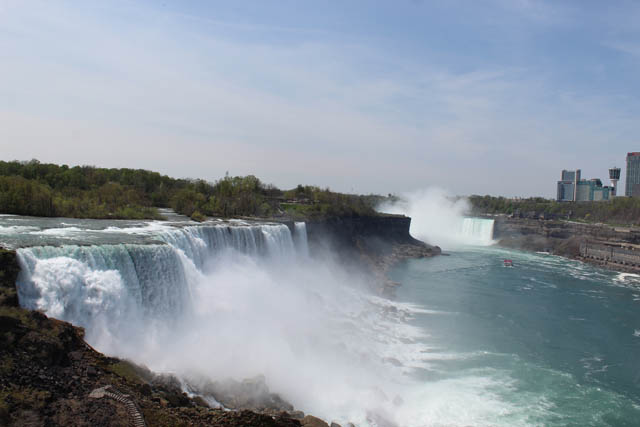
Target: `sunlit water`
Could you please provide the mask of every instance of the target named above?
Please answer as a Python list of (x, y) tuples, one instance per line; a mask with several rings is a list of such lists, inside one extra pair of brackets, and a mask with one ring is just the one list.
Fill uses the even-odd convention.
[[(416, 314), (410, 322), (425, 332), (424, 343), (430, 348), (424, 355), (427, 366), (412, 373), (423, 382), (424, 406), (419, 419), (411, 420), (417, 425), (481, 425), (640, 426), (640, 278), (598, 269), (559, 257), (489, 248), (466, 248), (438, 258), (406, 261), (392, 270), (391, 277), (404, 285), (398, 289), (398, 299), (420, 305), (425, 311)], [(514, 259), (514, 267), (504, 267), (504, 258)]]

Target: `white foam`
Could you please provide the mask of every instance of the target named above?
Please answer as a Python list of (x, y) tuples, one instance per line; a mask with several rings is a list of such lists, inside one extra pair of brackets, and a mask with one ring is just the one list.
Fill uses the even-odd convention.
[(66, 227), (62, 228), (50, 228), (42, 230), (36, 231), (31, 232), (30, 234), (39, 235), (51, 236), (55, 236), (62, 237), (75, 234), (86, 232), (88, 230), (75, 227)]
[[(29, 275), (29, 281), (20, 283), (19, 290), (22, 296), (21, 302), (28, 305), (28, 308), (42, 310), (49, 316), (82, 324), (89, 324), (88, 318), (93, 316), (106, 314), (117, 318), (120, 312), (120, 297), (123, 287), (122, 279), (118, 271), (112, 270), (97, 271), (90, 268), (88, 264), (69, 257), (56, 257), (37, 261)], [(27, 298), (32, 295), (36, 298)]]
[(24, 233), (28, 233), (40, 230), (38, 227), (30, 226), (0, 226), (0, 235), (6, 235), (11, 236), (18, 235)]
[(621, 282), (636, 281), (634, 280), (640, 279), (640, 275), (632, 273), (628, 273), (622, 272), (620, 273), (618, 273), (618, 274), (614, 280)]
[(173, 227), (166, 223), (161, 223), (156, 221), (152, 221), (145, 224), (146, 225), (136, 226), (121, 227), (111, 226), (101, 230), (96, 231), (107, 233), (118, 233), (135, 234), (150, 235), (164, 231), (170, 231)]
[(530, 425), (528, 419), (533, 413), (544, 414), (547, 410), (544, 405), (539, 405), (540, 400), (539, 395), (530, 402), (523, 405), (506, 401), (503, 396), (514, 392), (511, 379), (504, 373), (497, 371), (487, 371), (474, 374), (470, 372), (462, 377), (430, 382), (428, 386), (415, 385), (409, 388), (409, 392), (404, 395), (404, 404), (394, 409), (398, 425), (405, 426), (429, 426), (433, 425), (442, 426), (521, 426)]

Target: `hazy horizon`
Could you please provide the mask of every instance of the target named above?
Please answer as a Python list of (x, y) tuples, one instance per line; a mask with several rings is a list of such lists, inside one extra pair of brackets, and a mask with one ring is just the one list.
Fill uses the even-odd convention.
[(616, 165), (623, 169), (619, 188), (624, 188), (625, 153), (639, 150), (637, 75), (640, 56), (640, 31), (635, 23), (640, 5), (629, 1), (612, 5), (595, 2), (506, 1), (468, 2), (415, 1), (397, 2), (232, 2), (29, 2), (0, 0), (0, 156), (5, 160), (36, 160), (61, 164), (149, 169), (178, 178), (216, 180), (228, 172), (232, 175), (252, 174), (283, 189), (304, 183), (354, 193), (400, 193), (435, 186), (457, 195), (480, 194), (553, 197), (561, 169), (581, 169), (584, 178), (600, 178), (608, 185), (607, 168)]

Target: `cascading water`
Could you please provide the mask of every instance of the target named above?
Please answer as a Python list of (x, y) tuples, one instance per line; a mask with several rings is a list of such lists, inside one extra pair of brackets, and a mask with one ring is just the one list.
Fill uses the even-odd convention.
[(494, 222), (496, 220), (490, 219), (466, 217), (462, 219), (460, 233), (462, 237), (467, 244), (486, 246), (493, 244)]
[(294, 222), (294, 239), (296, 246), (300, 253), (304, 257), (308, 257), (309, 253), (307, 238), (306, 224), (303, 222)]
[[(87, 341), (100, 351), (144, 364), (157, 372), (172, 372), (191, 384), (230, 377), (241, 379), (264, 373), (270, 387), (300, 409), (328, 419), (374, 425), (369, 419), (373, 414), (389, 420), (397, 410), (392, 400), (404, 389), (398, 381), (407, 372), (421, 365), (422, 344), (417, 341), (421, 333), (404, 323), (412, 314), (412, 307), (373, 297), (363, 279), (334, 265), (313, 260), (308, 255), (305, 223), (295, 223), (292, 229), (280, 224), (209, 224), (173, 227), (154, 222), (121, 228), (90, 223), (91, 245), (33, 246), (17, 249), (22, 270), (17, 283), (21, 305), (85, 327)], [(27, 242), (56, 234), (62, 243), (81, 238), (80, 227), (65, 225), (57, 228), (32, 230)], [(127, 234), (136, 235), (124, 244), (92, 244), (102, 238), (110, 242)], [(145, 244), (134, 243), (142, 237)]]
[[(98, 318), (108, 317), (111, 322), (118, 322), (143, 313), (146, 317), (159, 318), (175, 317), (187, 311), (187, 307), (191, 302), (192, 277), (207, 269), (207, 265), (230, 249), (246, 255), (276, 258), (285, 258), (294, 254), (294, 244), (288, 228), (284, 225), (268, 225), (254, 226), (198, 226), (170, 229), (159, 233), (155, 236), (168, 244), (141, 245), (137, 244), (84, 246), (34, 247), (18, 249), (18, 254), (22, 269), (17, 283), (21, 304), (27, 308), (41, 310), (51, 316), (72, 322), (92, 330), (92, 323)], [(297, 242), (302, 252), (306, 252), (306, 237)]]
[(412, 218), (410, 231), (413, 236), (428, 243), (437, 245), (446, 250), (451, 250), (469, 245), (478, 246), (488, 246), (493, 244), (493, 228), (494, 220), (488, 219), (465, 217), (466, 213), (470, 211), (470, 206), (466, 198), (452, 198), (443, 190), (435, 188), (405, 195), (403, 200), (396, 203), (379, 206), (381, 212), (406, 215)]

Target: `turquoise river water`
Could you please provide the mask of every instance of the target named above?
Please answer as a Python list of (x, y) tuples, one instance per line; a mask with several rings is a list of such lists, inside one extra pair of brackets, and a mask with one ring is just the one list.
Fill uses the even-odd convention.
[[(640, 277), (607, 271), (552, 255), (519, 252), (491, 247), (466, 247), (434, 259), (406, 261), (392, 271), (392, 278), (404, 284), (398, 289), (398, 299), (420, 305), (423, 311), (416, 313), (411, 322), (425, 332), (427, 366), (414, 372), (426, 385), (422, 423), (427, 426), (435, 420), (445, 425), (640, 426)], [(505, 258), (513, 259), (514, 267), (504, 267)]]

